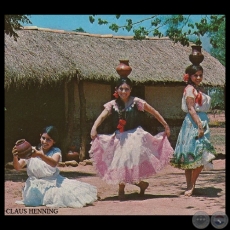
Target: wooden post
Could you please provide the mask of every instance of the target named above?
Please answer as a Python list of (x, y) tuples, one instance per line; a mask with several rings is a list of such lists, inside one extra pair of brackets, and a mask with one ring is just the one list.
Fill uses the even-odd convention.
[(84, 92), (84, 88), (83, 81), (80, 80), (78, 84), (79, 95), (80, 105), (80, 135), (81, 139), (80, 154), (80, 161), (83, 161), (85, 158), (86, 160), (86, 147), (88, 131), (87, 127), (86, 110), (86, 101)]

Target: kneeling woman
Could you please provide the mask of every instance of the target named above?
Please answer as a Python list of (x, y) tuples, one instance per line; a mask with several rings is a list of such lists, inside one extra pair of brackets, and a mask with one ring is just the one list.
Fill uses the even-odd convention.
[(58, 139), (58, 130), (53, 126), (48, 126), (40, 133), (40, 146), (38, 151), (34, 146), (32, 156), (28, 159), (19, 159), (17, 153), (16, 147), (14, 147), (12, 151), (13, 155), (13, 164), (15, 169), (18, 170), (22, 169), (27, 164), (27, 170), (28, 178), (25, 183), (22, 193), (23, 201), (16, 201), (16, 203), (25, 205), (26, 206), (40, 206), (57, 207), (55, 208), (63, 207), (80, 208), (97, 200), (97, 188), (94, 186), (87, 183), (78, 181), (73, 179), (69, 179), (64, 177), (59, 174), (60, 172), (57, 166), (62, 159), (61, 150), (57, 147), (54, 146)]

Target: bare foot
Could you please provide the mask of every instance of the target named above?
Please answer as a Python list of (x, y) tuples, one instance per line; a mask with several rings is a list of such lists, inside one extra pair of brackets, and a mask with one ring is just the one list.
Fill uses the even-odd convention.
[(139, 195), (142, 196), (144, 195), (146, 189), (148, 188), (149, 184), (148, 182), (141, 181), (140, 183), (136, 184), (139, 188), (140, 186), (140, 191)]
[(119, 200), (125, 200), (125, 194), (123, 189), (123, 191), (121, 190), (118, 191), (118, 196)]
[(121, 184), (123, 183), (119, 184), (118, 196), (119, 200), (124, 200), (125, 198), (125, 194), (124, 190), (125, 188), (125, 184)]
[(192, 196), (192, 195), (194, 191), (194, 187), (195, 189), (194, 185), (191, 189), (187, 189), (184, 194), (186, 196)]

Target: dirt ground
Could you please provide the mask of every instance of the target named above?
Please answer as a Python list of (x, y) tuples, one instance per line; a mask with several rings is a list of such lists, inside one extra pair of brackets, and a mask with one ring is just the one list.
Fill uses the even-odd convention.
[(5, 216), (20, 215), (65, 215), (69, 216), (74, 215), (126, 215), (148, 215), (152, 216), (159, 215), (187, 216), (193, 215), (199, 211), (203, 211), (210, 215), (216, 212), (226, 212), (226, 173), (225, 146), (218, 146), (219, 157), (213, 161), (214, 169), (210, 171), (202, 171), (197, 181), (195, 193), (192, 197), (186, 197), (183, 195), (186, 187), (184, 172), (169, 165), (157, 174), (148, 179), (149, 185), (144, 196), (140, 198), (138, 195), (139, 189), (134, 185), (127, 184), (125, 189), (126, 197), (125, 201), (119, 201), (117, 196), (118, 186), (108, 185), (97, 176), (92, 165), (82, 165), (80, 164), (76, 167), (67, 166), (65, 167), (59, 167), (62, 175), (72, 179), (83, 181), (95, 185), (98, 189), (98, 193), (101, 199), (90, 205), (79, 209), (68, 208), (50, 209), (43, 206), (39, 207), (26, 207), (23, 205), (14, 204), (16, 200), (21, 200), (21, 190), (27, 177), (26, 168), (19, 172), (13, 169), (5, 168), (5, 181), (4, 212)]

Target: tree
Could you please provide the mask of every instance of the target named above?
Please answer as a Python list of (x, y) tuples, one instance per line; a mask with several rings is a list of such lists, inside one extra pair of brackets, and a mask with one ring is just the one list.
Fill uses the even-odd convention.
[(211, 111), (218, 110), (225, 110), (225, 93), (224, 88), (214, 87), (212, 87), (208, 89), (208, 93), (211, 97), (212, 98), (211, 103)]
[[(117, 32), (120, 30), (132, 31), (134, 35), (134, 39), (139, 40), (145, 39), (147, 35), (148, 36), (155, 36), (159, 37), (167, 36), (176, 43), (179, 42), (184, 46), (189, 46), (189, 42), (193, 42), (197, 45), (202, 45), (202, 38), (205, 34), (210, 39), (210, 43), (212, 47), (210, 51), (211, 55), (218, 59), (225, 67), (225, 31), (226, 27), (225, 22), (226, 20), (225, 15), (200, 15), (199, 19), (194, 20), (194, 15), (146, 15), (146, 18), (135, 22), (131, 19), (127, 19), (125, 25), (117, 25), (116, 23), (101, 19), (98, 15), (89, 15), (89, 21), (93, 24), (97, 18), (97, 23), (100, 25), (108, 25), (112, 31)], [(225, 93), (224, 88), (215, 88), (209, 91), (213, 98), (211, 108), (212, 110), (217, 109), (224, 109), (225, 103), (223, 99)], [(143, 24), (149, 21), (149, 25), (144, 27)], [(121, 15), (116, 15), (116, 19), (120, 19)]]
[(25, 23), (32, 24), (31, 22), (26, 15), (5, 15), (4, 18), (5, 23), (4, 32), (5, 34), (10, 36), (11, 38), (13, 35), (14, 40), (17, 41), (18, 35), (15, 31), (16, 30), (18, 30), (23, 26), (20, 24)]
[(81, 27), (78, 28), (72, 31), (85, 33), (87, 32)]
[[(134, 39), (141, 40), (149, 36), (155, 36), (160, 37), (167, 36), (176, 43), (179, 42), (184, 46), (189, 46), (189, 42), (191, 41), (197, 45), (202, 45), (201, 37), (208, 34), (212, 34), (212, 38), (214, 38), (216, 33), (218, 33), (219, 27), (220, 25), (224, 25), (225, 19), (225, 15), (200, 15), (200, 19), (195, 21), (191, 18), (196, 15), (154, 15), (147, 17), (141, 21), (133, 22), (132, 19), (127, 19), (125, 25), (118, 25), (113, 22), (109, 22), (106, 20), (102, 20), (101, 18), (95, 15), (89, 15), (89, 22), (94, 23), (97, 17), (98, 17), (97, 23), (100, 25), (109, 25), (109, 29), (117, 33), (120, 29), (128, 31), (128, 32), (133, 31), (134, 35)], [(218, 45), (215, 39), (210, 39), (210, 43), (214, 46)], [(142, 26), (144, 22), (149, 22), (148, 28)], [(121, 15), (116, 15), (116, 19), (120, 19)], [(221, 39), (225, 40), (225, 37)]]
[(211, 47), (210, 53), (216, 58), (225, 66), (226, 66), (225, 57), (225, 38), (226, 34), (225, 29), (226, 29), (225, 20), (221, 22), (216, 33), (210, 33), (209, 38), (210, 36), (210, 42), (212, 45), (212, 49)]

